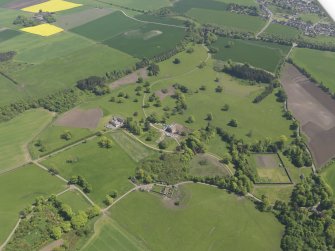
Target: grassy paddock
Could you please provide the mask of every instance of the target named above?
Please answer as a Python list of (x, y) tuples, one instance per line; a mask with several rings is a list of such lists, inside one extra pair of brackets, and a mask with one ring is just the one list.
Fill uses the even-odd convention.
[(91, 206), (91, 205), (84, 197), (81, 193), (75, 190), (70, 190), (58, 196), (58, 199), (62, 201), (64, 203), (69, 205), (74, 211), (83, 210), (85, 211), (87, 208)]
[(209, 177), (222, 176), (228, 176), (229, 174), (226, 168), (216, 159), (211, 156), (205, 154), (203, 155), (196, 155), (192, 160), (190, 163), (190, 174), (193, 176)]
[[(43, 162), (46, 166), (56, 168), (62, 176), (69, 178), (74, 175), (82, 175), (92, 186), (92, 191), (89, 195), (95, 202), (101, 205), (106, 195), (114, 190), (118, 191), (119, 196), (132, 188), (132, 184), (128, 181), (128, 177), (134, 175), (136, 164), (120, 146), (113, 141), (112, 148), (108, 149), (99, 147), (98, 143), (101, 138), (96, 138), (96, 139), (72, 148), (48, 159)], [(68, 162), (72, 159), (72, 163)]]
[(280, 62), (287, 54), (290, 48), (287, 46), (274, 44), (261, 41), (253, 41), (225, 38), (221, 37), (212, 45), (220, 50), (213, 57), (217, 59), (226, 61), (230, 59), (235, 62), (248, 63), (255, 67), (262, 68), (271, 72), (275, 72)]
[(331, 188), (333, 192), (333, 198), (335, 198), (335, 162), (323, 169), (323, 172), (322, 170), (321, 175), (327, 183)]
[(66, 185), (64, 182), (49, 174), (40, 168), (34, 165), (28, 165), (0, 176), (0, 220), (1, 224), (0, 233), (0, 242), (1, 244), (10, 233), (15, 224), (18, 219), (20, 210), (22, 210), (26, 207), (31, 205), (36, 197), (41, 196), (47, 196), (58, 193), (65, 189)]
[(46, 111), (41, 109), (35, 110), (30, 110), (7, 122), (1, 123), (0, 126), (1, 135), (0, 138), (0, 172), (4, 170), (12, 168), (24, 163), (24, 162), (29, 160), (29, 154), (27, 148), (28, 143), (32, 140), (35, 135), (39, 133), (47, 124), (51, 122), (52, 118), (52, 114)]
[[(132, 193), (111, 209), (111, 216), (120, 226), (129, 232), (133, 236), (147, 245), (147, 250), (239, 250), (280, 250), (280, 241), (283, 228), (278, 222), (272, 214), (259, 212), (249, 200), (229, 194), (224, 191), (212, 187), (194, 184), (189, 184), (181, 187), (184, 196), (179, 207), (170, 204), (161, 200), (161, 197), (150, 193), (136, 192)], [(102, 245), (109, 242), (110, 237), (99, 241), (94, 245)], [(222, 238), (222, 236), (229, 236), (229, 238)]]

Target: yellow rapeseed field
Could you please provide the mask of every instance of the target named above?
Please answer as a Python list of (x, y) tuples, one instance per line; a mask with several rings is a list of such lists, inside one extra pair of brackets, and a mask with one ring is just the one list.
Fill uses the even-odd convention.
[(52, 35), (63, 31), (63, 29), (53, 25), (47, 24), (42, 24), (40, 25), (35, 26), (31, 27), (23, 28), (21, 30), (26, 32), (42, 36), (50, 36)]
[(56, 12), (74, 8), (77, 7), (82, 6), (82, 4), (78, 4), (61, 0), (52, 0), (39, 4), (27, 7), (22, 9), (24, 11), (30, 12), (37, 13), (41, 10), (44, 12)]

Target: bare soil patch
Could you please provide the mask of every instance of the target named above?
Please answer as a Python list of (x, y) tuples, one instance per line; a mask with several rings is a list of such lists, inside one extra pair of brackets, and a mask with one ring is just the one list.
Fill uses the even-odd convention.
[(64, 240), (60, 239), (61, 240), (57, 240), (47, 245), (38, 251), (51, 251), (58, 247), (59, 247), (64, 244)]
[(46, 0), (17, 0), (19, 1), (15, 1), (7, 3), (4, 7), (6, 8), (13, 9), (20, 9), (34, 5), (36, 5), (48, 1)]
[(286, 64), (283, 70), (281, 78), (281, 82), (288, 96), (288, 108), (294, 115), (296, 119), (300, 122), (302, 131), (308, 136), (308, 145), (314, 158), (316, 166), (320, 168), (330, 160), (335, 154), (335, 100), (331, 98), (328, 94), (323, 91), (302, 74), (292, 65)]
[(134, 83), (138, 80), (139, 77), (143, 77), (141, 78), (146, 79), (148, 78), (148, 73), (146, 69), (144, 68), (142, 68), (122, 78), (115, 81), (109, 85), (111, 89), (114, 89), (119, 87), (123, 85)]
[(173, 86), (169, 86), (169, 87), (165, 89), (159, 90), (155, 92), (156, 96), (158, 96), (162, 102), (166, 97), (169, 97), (175, 94), (175, 88)]
[(84, 110), (75, 108), (65, 113), (55, 121), (56, 125), (69, 127), (76, 128), (80, 128), (95, 129), (98, 125), (100, 120), (103, 116), (103, 113), (101, 109), (95, 108), (97, 109)]
[(95, 8), (93, 9), (88, 9), (80, 12), (72, 13), (67, 15), (63, 15), (59, 17), (57, 17), (57, 21), (56, 24), (62, 28), (68, 30), (87, 23), (112, 13), (112, 10), (108, 9), (103, 9)]
[(256, 155), (255, 157), (257, 166), (261, 168), (276, 168), (278, 167), (278, 163), (277, 156), (272, 154), (266, 154), (262, 155)]

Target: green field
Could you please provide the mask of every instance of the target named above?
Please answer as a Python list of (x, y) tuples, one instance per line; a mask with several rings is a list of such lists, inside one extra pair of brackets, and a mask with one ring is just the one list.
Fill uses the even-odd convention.
[(288, 46), (280, 45), (259, 41), (253, 41), (225, 38), (221, 37), (212, 45), (220, 50), (214, 56), (214, 58), (226, 61), (230, 59), (235, 62), (248, 63), (255, 67), (264, 69), (271, 72), (275, 72), (280, 62), (287, 54), (290, 49)]
[(289, 202), (294, 186), (295, 185), (273, 185), (270, 187), (267, 185), (256, 185), (258, 186), (254, 186), (254, 191), (253, 189), (252, 194), (259, 198), (261, 198), (263, 194), (264, 195), (269, 199), (270, 203), (274, 204), (277, 200), (280, 200), (285, 202)]
[(333, 198), (335, 198), (335, 162), (324, 168), (324, 169), (321, 174), (324, 179), (330, 187), (332, 189), (333, 193)]
[[(130, 19), (120, 12), (116, 12), (70, 30), (81, 35), (100, 42), (138, 58), (148, 57), (152, 57), (155, 55), (160, 54), (174, 47), (184, 36), (185, 31), (181, 28), (171, 27), (154, 24), (148, 24)], [(119, 25), (113, 25), (117, 23)]]
[(189, 16), (195, 19), (202, 24), (215, 24), (229, 29), (247, 32), (252, 32), (254, 33), (260, 30), (265, 25), (265, 21), (258, 17), (243, 15), (225, 11), (213, 10), (205, 9), (193, 8), (186, 12), (187, 16)]
[[(259, 183), (288, 183), (290, 182), (289, 178), (286, 173), (284, 167), (282, 166), (277, 154), (252, 154), (249, 159), (249, 163), (252, 167), (256, 169), (259, 177)], [(269, 163), (260, 163), (260, 158), (267, 158)]]
[[(110, 210), (112, 219), (118, 223), (121, 228), (120, 232), (138, 240), (142, 244), (146, 245), (145, 250), (252, 250), (280, 250), (280, 240), (283, 228), (271, 214), (258, 212), (251, 202), (244, 198), (239, 198), (222, 190), (202, 185), (190, 184), (182, 187), (183, 198), (179, 207), (174, 206), (162, 201), (160, 196), (148, 193), (136, 192), (132, 193)], [(109, 235), (105, 234), (100, 238), (96, 238), (89, 244), (90, 250), (105, 250), (113, 239), (116, 235)], [(129, 246), (129, 241), (119, 238), (118, 242)]]
[(12, 103), (16, 100), (22, 99), (22, 98), (26, 97), (27, 94), (22, 89), (20, 86), (18, 86), (8, 79), (2, 75), (0, 73), (0, 86), (1, 92), (0, 97), (1, 97), (0, 101), (0, 105), (4, 105), (7, 104)]
[[(69, 178), (74, 175), (82, 175), (92, 186), (92, 191), (89, 195), (95, 202), (101, 205), (105, 197), (105, 195), (115, 190), (121, 195), (132, 188), (132, 184), (128, 181), (128, 177), (135, 174), (136, 163), (122, 149), (119, 145), (113, 142), (112, 148), (108, 149), (99, 147), (98, 143), (100, 139), (96, 137), (96, 139), (89, 141), (78, 146), (74, 147), (48, 159), (43, 162), (45, 166), (56, 168), (62, 176)], [(75, 160), (71, 163), (68, 163), (68, 160)]]
[(274, 23), (271, 23), (269, 27), (265, 30), (264, 34), (267, 35), (273, 35), (273, 36), (285, 39), (296, 39), (299, 35), (301, 33), (298, 29), (287, 26), (282, 25)]
[[(29, 146), (29, 150), (33, 158), (37, 158), (42, 155), (46, 155), (46, 154), (70, 144), (81, 139), (93, 134), (94, 132), (88, 129), (63, 127), (59, 126), (51, 125), (41, 132), (38, 136), (34, 138), (34, 140), (30, 142)], [(69, 131), (72, 136), (70, 140), (65, 140), (60, 137), (65, 131)], [(36, 143), (42, 143), (42, 145), (45, 149), (44, 151), (40, 151), (42, 147)]]
[[(227, 4), (223, 1), (205, 0), (179, 0), (181, 1), (177, 1), (174, 3), (173, 10), (179, 13), (185, 14), (187, 11), (193, 8), (205, 9), (214, 10), (218, 10), (222, 11), (226, 9), (227, 8)], [(243, 1), (245, 0), (240, 0)]]
[(230, 175), (227, 169), (216, 159), (211, 156), (204, 154), (206, 155), (196, 155), (192, 160), (190, 163), (190, 175), (194, 176), (207, 177), (226, 176)]
[[(264, 139), (269, 136), (272, 140), (277, 140), (283, 134), (289, 137), (291, 134), (289, 127), (291, 123), (282, 117), (282, 104), (277, 102), (274, 94), (270, 95), (260, 103), (256, 104), (252, 103), (253, 99), (262, 91), (264, 87), (256, 85), (255, 86), (247, 85), (225, 74), (215, 72), (212, 68), (212, 61), (208, 61), (206, 68), (195, 70), (188, 74), (168, 80), (162, 81), (153, 86), (151, 90), (156, 91), (170, 86), (174, 83), (178, 83), (186, 86), (193, 92), (189, 94), (185, 94), (185, 98), (187, 106), (187, 110), (182, 114), (171, 115), (167, 120), (168, 124), (177, 123), (181, 124), (191, 129), (198, 129), (206, 127), (208, 123), (206, 119), (207, 114), (211, 112), (213, 116), (212, 125), (221, 127), (248, 142), (253, 142), (258, 139)], [(175, 105), (175, 99), (171, 97), (167, 97), (162, 102), (162, 107), (157, 108), (153, 106), (146, 108), (147, 115), (155, 112), (162, 117), (164, 113), (163, 109), (166, 105), (172, 110)], [(227, 125), (231, 119), (236, 119), (239, 125), (236, 129)], [(185, 123), (190, 115), (194, 115), (195, 123)], [(219, 85), (223, 86), (223, 92), (219, 93), (215, 92), (215, 88)], [(221, 109), (227, 103), (231, 108), (227, 111), (222, 111)], [(198, 89), (203, 85), (207, 86), (205, 92)], [(221, 82), (217, 83), (214, 81), (217, 76)], [(252, 131), (252, 137), (246, 136)], [(181, 62), (180, 67), (183, 67)]]
[(183, 39), (185, 32), (185, 30), (181, 28), (170, 27), (153, 24), (147, 24), (137, 29), (126, 32), (105, 41), (104, 43), (114, 48), (124, 52), (137, 58), (153, 57), (153, 56), (161, 54), (169, 50), (174, 48), (177, 43)]
[[(5, 41), (10, 40), (10, 39), (15, 37), (19, 35), (20, 33), (20, 32), (13, 30), (9, 29), (5, 29), (5, 30), (0, 31), (0, 43), (3, 43)], [(5, 51), (4, 50), (2, 46), (4, 45), (1, 45), (1, 51)]]
[(39, 109), (37, 110), (31, 110), (26, 112), (7, 122), (1, 123), (0, 126), (1, 135), (0, 138), (0, 172), (20, 165), (24, 163), (29, 160), (29, 155), (27, 147), (28, 143), (52, 120), (52, 114), (44, 110)]
[(38, 167), (33, 165), (28, 165), (0, 176), (0, 220), (1, 224), (0, 233), (0, 244), (4, 241), (11, 232), (19, 217), (19, 212), (33, 203), (35, 198), (39, 196), (46, 196), (58, 193), (65, 189), (65, 183), (55, 177), (52, 176), (45, 171)]
[(298, 65), (299, 67), (304, 68), (307, 72), (311, 74), (311, 76), (321, 83), (321, 82), (326, 86), (333, 92), (335, 92), (334, 72), (335, 66), (335, 52), (323, 51), (301, 48), (297, 48), (293, 50), (291, 57), (294, 63)]
[(75, 212), (79, 210), (83, 210), (84, 212), (88, 207), (92, 206), (90, 204), (84, 197), (81, 193), (75, 190), (70, 190), (58, 196), (57, 198), (64, 203), (69, 205)]
[(144, 10), (152, 10), (159, 9), (163, 7), (166, 7), (171, 5), (171, 2), (168, 0), (140, 0), (142, 1), (134, 0), (108, 0), (104, 2), (106, 2), (120, 6), (133, 9)]

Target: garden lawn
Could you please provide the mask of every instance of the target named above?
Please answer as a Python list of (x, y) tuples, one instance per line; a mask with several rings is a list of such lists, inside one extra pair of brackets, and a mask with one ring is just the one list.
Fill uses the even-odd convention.
[(212, 45), (220, 50), (214, 56), (215, 60), (216, 59), (228, 61), (229, 59), (236, 62), (244, 63), (248, 63), (253, 66), (258, 68), (262, 68), (266, 70), (271, 72), (275, 72), (280, 62), (287, 54), (291, 47), (280, 45), (259, 41), (253, 41), (225, 38), (221, 37)]
[(9, 235), (16, 223), (19, 217), (19, 212), (33, 203), (35, 198), (39, 196), (44, 196), (46, 197), (52, 194), (56, 194), (64, 190), (66, 185), (64, 182), (38, 167), (34, 165), (28, 165), (17, 169), (17, 170), (0, 175), (0, 220), (1, 224), (0, 233), (0, 243), (2, 243)]
[(20, 165), (28, 161), (29, 161), (29, 154), (27, 149), (27, 145), (47, 124), (51, 122), (52, 118), (52, 114), (44, 110), (40, 109), (30, 110), (19, 115), (13, 119), (7, 122), (0, 123), (0, 133), (1, 131), (0, 140), (0, 172)]
[(295, 48), (292, 53), (291, 57), (294, 63), (298, 65), (300, 68), (304, 68), (314, 78), (319, 82), (321, 82), (333, 92), (335, 92), (334, 70), (335, 68), (335, 52), (323, 51), (309, 49), (301, 48)]
[(92, 205), (84, 198), (84, 197), (81, 193), (76, 190), (70, 190), (64, 193), (59, 196), (58, 197), (59, 200), (68, 205), (76, 212), (77, 211), (82, 210), (84, 211)]
[[(280, 241), (283, 230), (283, 225), (282, 227), (272, 214), (259, 212), (250, 201), (242, 197), (239, 198), (222, 190), (207, 186), (196, 184), (189, 184), (181, 187), (184, 196), (179, 207), (167, 204), (161, 200), (161, 197), (150, 193), (136, 192), (130, 194), (123, 200), (111, 209), (111, 217), (124, 229), (135, 237), (140, 241), (148, 246), (147, 250), (167, 250), (171, 251), (176, 250), (248, 250), (280, 250)], [(104, 240), (105, 243), (109, 243), (109, 238)]]
[(192, 10), (187, 11), (187, 15), (197, 20), (202, 24), (214, 24), (233, 30), (248, 32), (253, 32), (255, 33), (260, 30), (265, 25), (265, 21), (258, 17), (238, 14), (226, 11), (213, 10), (194, 8), (190, 9)]
[[(60, 174), (68, 179), (73, 176), (82, 175), (92, 187), (92, 191), (88, 196), (101, 206), (105, 196), (105, 195), (115, 190), (121, 195), (131, 189), (133, 186), (127, 179), (135, 174), (136, 163), (122, 149), (119, 145), (114, 142), (111, 149), (101, 148), (98, 144), (100, 138), (97, 138), (70, 149), (48, 159), (43, 162), (47, 167), (52, 167), (58, 170)], [(69, 163), (68, 160), (73, 160), (73, 163)]]

